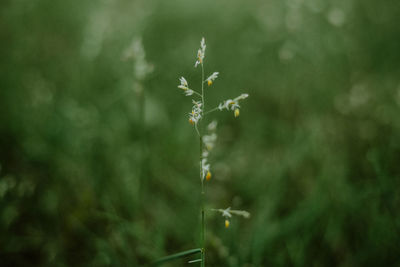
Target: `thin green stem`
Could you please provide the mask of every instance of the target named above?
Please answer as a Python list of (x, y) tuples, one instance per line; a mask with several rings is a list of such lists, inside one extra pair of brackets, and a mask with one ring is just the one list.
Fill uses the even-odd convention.
[(203, 205), (202, 212), (202, 234), (203, 232), (202, 239), (202, 252), (201, 257), (202, 261), (201, 262), (201, 266), (204, 267), (205, 265), (205, 218), (204, 207)]
[(216, 107), (212, 109), (205, 112), (204, 115), (206, 115), (215, 111), (219, 109), (220, 108)]
[[(201, 190), (201, 225), (202, 223), (201, 230), (201, 250), (202, 248), (201, 257), (201, 267), (205, 267), (205, 209), (204, 211), (205, 200), (204, 179), (202, 171), (202, 149), (203, 145), (201, 133), (200, 136), (200, 164), (200, 168)], [(204, 83), (202, 82), (201, 88), (202, 104), (202, 119), (204, 123), (204, 111), (205, 107), (204, 90)], [(204, 80), (204, 68), (203, 63), (201, 63), (202, 73), (202, 80), (203, 82)], [(202, 129), (203, 127), (203, 122), (202, 124)]]
[(199, 140), (200, 144), (199, 148), (200, 170), (201, 190), (201, 266), (204, 267), (205, 265), (205, 219), (204, 204), (205, 200), (204, 183), (203, 175), (202, 170), (202, 148), (203, 144), (202, 140), (202, 136), (199, 136)]
[(199, 97), (203, 97), (202, 94), (198, 93), (197, 91), (190, 88), (189, 89), (193, 91), (193, 93), (199, 96)]
[(200, 133), (197, 127), (197, 124), (195, 124), (195, 129), (199, 137), (200, 137)]
[[(204, 115), (205, 104), (204, 95), (204, 83), (202, 82), (202, 87), (201, 85), (202, 91), (202, 100), (203, 108), (202, 106), (203, 114), (201, 115)], [(202, 81), (204, 80), (204, 68), (203, 63), (201, 63), (202, 73)]]
[(204, 195), (204, 182), (202, 170), (202, 148), (203, 144), (202, 140), (202, 136), (200, 134), (199, 139), (200, 144), (199, 155), (200, 171), (201, 188), (201, 194)]
[(201, 97), (203, 96), (199, 93), (195, 91), (193, 91), (194, 93), (195, 94)]

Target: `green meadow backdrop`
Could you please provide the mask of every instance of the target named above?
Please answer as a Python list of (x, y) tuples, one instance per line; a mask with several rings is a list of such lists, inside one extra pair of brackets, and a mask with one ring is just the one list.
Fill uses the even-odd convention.
[[(398, 266), (400, 259), (400, 2), (396, 0), (171, 0), (70, 0), (1, 0), (0, 9), (0, 266), (141, 266), (160, 257), (200, 246), (200, 182), (198, 176), (198, 136), (187, 120), (193, 103), (177, 87), (181, 75), (192, 84), (201, 84), (200, 71), (194, 64), (201, 37), (205, 37), (207, 46), (205, 62), (206, 75), (218, 70), (220, 76), (206, 92), (208, 109), (245, 91), (250, 97), (243, 101), (240, 116), (236, 119), (231, 112), (215, 112), (210, 117), (219, 121), (217, 146), (210, 156), (213, 176), (207, 184), (207, 207), (243, 209), (251, 213), (251, 219), (232, 218), (229, 229), (224, 228), (224, 219), (217, 214), (207, 214), (207, 266)], [(169, 263), (165, 266), (186, 266), (189, 258)]]

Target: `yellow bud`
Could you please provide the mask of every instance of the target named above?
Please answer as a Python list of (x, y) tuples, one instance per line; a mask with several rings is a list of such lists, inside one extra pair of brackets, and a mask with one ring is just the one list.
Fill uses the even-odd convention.
[(189, 121), (190, 124), (194, 125), (194, 122), (192, 118), (190, 118)]
[(238, 117), (240, 113), (239, 109), (235, 109), (234, 112), (234, 116), (237, 117)]
[(207, 181), (211, 179), (211, 175), (212, 176), (210, 171), (208, 171), (206, 175), (206, 179)]
[(228, 228), (230, 224), (229, 220), (225, 220), (225, 227)]
[(213, 82), (211, 81), (213, 80), (207, 80), (208, 87), (209, 86), (211, 86)]

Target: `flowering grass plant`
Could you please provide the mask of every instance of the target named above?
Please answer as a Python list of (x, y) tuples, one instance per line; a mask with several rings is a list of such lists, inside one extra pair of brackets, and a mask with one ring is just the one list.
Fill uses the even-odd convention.
[[(202, 257), (188, 262), (195, 263), (199, 262), (201, 266), (205, 266), (206, 241), (205, 226), (206, 222), (205, 218), (206, 214), (205, 205), (206, 198), (205, 195), (206, 183), (211, 181), (212, 176), (211, 165), (208, 159), (210, 153), (214, 147), (217, 139), (217, 121), (214, 120), (204, 128), (205, 117), (213, 112), (226, 110), (232, 111), (235, 118), (239, 116), (240, 112), (240, 102), (248, 97), (248, 94), (242, 94), (235, 98), (222, 101), (217, 107), (207, 110), (205, 105), (206, 95), (206, 88), (212, 86), (214, 82), (219, 76), (219, 72), (214, 72), (205, 79), (205, 72), (204, 63), (206, 48), (205, 39), (202, 37), (194, 68), (201, 67), (201, 75), (202, 79), (201, 86), (201, 91), (197, 90), (190, 86), (188, 82), (184, 77), (180, 77), (178, 88), (181, 89), (186, 96), (193, 96), (192, 102), (193, 106), (188, 119), (189, 123), (193, 126), (199, 138), (199, 173), (201, 185), (201, 244), (200, 248), (189, 250), (165, 257), (154, 263), (159, 264), (172, 260), (194, 254), (200, 253)], [(212, 209), (206, 210), (212, 212), (220, 212), (225, 221), (225, 227), (228, 228), (230, 224), (230, 218), (234, 215), (242, 216), (249, 219), (250, 215), (247, 211), (233, 210), (229, 207), (225, 209)]]

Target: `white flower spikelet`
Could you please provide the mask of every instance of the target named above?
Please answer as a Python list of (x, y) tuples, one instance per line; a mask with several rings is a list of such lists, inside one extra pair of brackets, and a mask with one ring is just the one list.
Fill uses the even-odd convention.
[(193, 125), (197, 125), (202, 116), (202, 103), (199, 101), (192, 100), (194, 105), (193, 105), (191, 114), (190, 112), (189, 115), (189, 122)]
[(185, 94), (186, 96), (190, 96), (193, 95), (194, 91), (190, 89), (186, 89), (188, 90), (185, 90)]
[(178, 85), (178, 88), (182, 89), (184, 92), (186, 96), (190, 96), (194, 94), (194, 91), (193, 90), (189, 88), (188, 83), (184, 77), (181, 77), (180, 79), (179, 77), (180, 85)]
[(240, 109), (239, 101), (242, 100), (246, 99), (249, 95), (247, 94), (241, 94), (241, 95), (232, 100), (233, 99), (230, 99), (226, 100), (218, 105), (218, 108), (221, 112), (223, 109), (235, 111), (234, 112), (234, 116), (236, 117), (239, 116), (239, 107)]
[(202, 178), (203, 182), (204, 180), (210, 172), (210, 164), (208, 164), (207, 159), (208, 158), (203, 158), (201, 162), (202, 174)]
[(207, 126), (208, 134), (201, 137), (204, 144), (204, 147), (202, 153), (202, 159), (200, 163), (201, 165), (201, 178), (203, 182), (205, 178), (208, 182), (211, 179), (212, 175), (210, 169), (210, 164), (208, 163), (208, 159), (209, 153), (213, 148), (215, 144), (217, 137), (216, 133), (215, 133), (217, 125), (217, 122), (214, 120)]
[[(208, 134), (203, 136), (202, 139), (206, 149), (205, 152), (210, 151), (214, 148), (216, 140), (217, 140), (217, 134), (215, 133), (217, 125), (217, 121), (213, 120), (212, 122), (208, 124), (207, 128), (208, 132)], [(208, 153), (207, 154), (208, 156)]]
[(230, 213), (236, 215), (241, 216), (245, 218), (249, 218), (250, 217), (250, 213), (246, 211), (242, 210), (230, 210)]
[(214, 120), (207, 126), (207, 130), (211, 132), (215, 132), (216, 130), (217, 124), (218, 124), (216, 120)]
[(240, 107), (239, 105), (239, 101), (245, 99), (250, 95), (247, 94), (241, 94), (241, 95), (232, 100), (232, 99), (225, 100), (225, 101), (219, 104), (218, 109), (222, 111), (224, 109), (229, 110), (233, 110), (236, 108)]
[(195, 67), (197, 67), (197, 65), (202, 64), (203, 64), (203, 61), (205, 56), (205, 52), (206, 46), (204, 36), (201, 40), (200, 44), (200, 48), (197, 53), (197, 59), (195, 63)]
[(219, 74), (219, 72), (215, 72), (206, 79), (207, 81), (210, 80), (214, 81), (218, 76)]
[(232, 210), (231, 207), (229, 207), (225, 209), (211, 209), (214, 211), (220, 212), (223, 217), (227, 218), (231, 218), (232, 216), (232, 214), (244, 217), (244, 218), (248, 218), (250, 217), (250, 213), (246, 211), (242, 210)]
[(212, 209), (212, 211), (216, 211), (221, 213), (221, 214), (225, 219), (225, 227), (228, 228), (230, 224), (230, 223), (229, 219), (232, 217), (232, 213), (234, 215), (243, 216), (244, 218), (248, 218), (250, 217), (250, 213), (246, 211), (242, 210), (231, 210), (231, 207), (229, 207), (225, 209)]
[(209, 76), (206, 80), (206, 81), (209, 87), (210, 86), (211, 86), (214, 80), (218, 77), (219, 73), (220, 72), (215, 72)]
[(177, 87), (184, 90), (188, 90), (189, 89), (188, 84), (188, 83), (184, 77), (181, 77), (180, 79), (179, 77), (180, 85)]
[(218, 136), (214, 133), (213, 133), (209, 135), (204, 135), (202, 139), (204, 144), (208, 151), (211, 151), (214, 147), (217, 137)]

